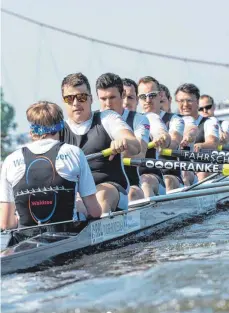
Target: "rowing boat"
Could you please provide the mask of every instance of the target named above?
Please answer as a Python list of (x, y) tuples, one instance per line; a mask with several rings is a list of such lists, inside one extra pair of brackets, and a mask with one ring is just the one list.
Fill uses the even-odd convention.
[[(77, 253), (89, 248), (95, 248), (103, 244), (107, 244), (136, 235), (136, 236), (141, 232), (153, 229), (168, 222), (172, 222), (176, 223), (178, 219), (189, 220), (204, 215), (216, 212), (218, 204), (222, 204), (229, 208), (229, 182), (226, 178), (225, 181), (220, 183), (208, 184), (194, 188), (192, 191), (174, 193), (164, 196), (158, 196), (131, 202), (129, 205), (129, 210), (125, 212), (114, 212), (100, 219), (87, 222), (75, 223), (71, 221), (46, 225), (35, 226), (0, 234), (4, 245), (11, 238), (11, 245), (2, 250), (1, 255), (1, 266), (2, 274), (7, 274), (35, 267), (58, 256), (62, 256), (74, 251), (75, 256)], [(12, 245), (13, 241), (17, 241), (17, 244)]]

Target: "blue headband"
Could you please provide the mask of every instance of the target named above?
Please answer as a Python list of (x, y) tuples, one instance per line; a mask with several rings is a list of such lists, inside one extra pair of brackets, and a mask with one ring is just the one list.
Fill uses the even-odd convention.
[(33, 134), (40, 135), (40, 136), (46, 134), (55, 133), (61, 131), (64, 127), (64, 121), (61, 121), (60, 123), (50, 126), (45, 126), (37, 124), (32, 124), (31, 123), (30, 128)]

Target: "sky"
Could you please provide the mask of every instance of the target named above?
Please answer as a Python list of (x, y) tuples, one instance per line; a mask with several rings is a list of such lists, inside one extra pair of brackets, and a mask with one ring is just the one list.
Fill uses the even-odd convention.
[[(169, 87), (172, 94), (181, 83), (190, 82), (195, 84), (199, 87), (202, 94), (207, 93), (214, 97), (216, 102), (229, 98), (229, 68), (218, 67), (177, 61), (126, 51), (80, 39), (34, 25), (3, 13), (1, 17), (1, 84), (3, 88), (5, 99), (15, 107), (18, 126), (17, 132), (28, 132), (28, 127), (25, 112), (29, 105), (39, 100), (47, 100), (55, 102), (64, 108), (62, 100), (60, 87), (62, 79), (70, 73), (82, 71), (89, 79), (94, 97), (93, 109), (98, 109), (98, 103), (95, 91), (95, 81), (102, 73), (113, 72), (123, 77), (128, 77), (137, 80), (142, 76), (149, 75), (156, 78), (162, 83)], [(2, 0), (1, 7), (44, 23), (88, 36), (140, 49), (161, 53), (224, 63), (229, 63), (229, 25), (228, 21), (229, 1), (225, 0), (194, 0), (190, 1), (180, 0), (118, 0), (114, 1), (102, 0)]]

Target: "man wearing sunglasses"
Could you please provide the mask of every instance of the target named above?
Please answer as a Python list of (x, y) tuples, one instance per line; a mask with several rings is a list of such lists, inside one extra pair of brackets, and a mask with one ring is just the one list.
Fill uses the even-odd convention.
[[(204, 117), (214, 117), (215, 109), (215, 105), (214, 100), (211, 96), (207, 95), (202, 95), (199, 100), (199, 114), (203, 116)], [(225, 120), (218, 120), (218, 121), (220, 125), (219, 131), (220, 139), (220, 143), (225, 144), (227, 144), (229, 141), (229, 122)]]
[(68, 116), (65, 126), (64, 131), (62, 131), (60, 140), (80, 147), (86, 155), (94, 154), (110, 147), (112, 150), (112, 155), (108, 158), (99, 158), (89, 161), (89, 163), (97, 189), (96, 197), (102, 209), (103, 213), (107, 213), (111, 210), (119, 209), (124, 210), (128, 209), (128, 197), (127, 195), (129, 184), (122, 166), (122, 161), (120, 153), (125, 151), (132, 155), (140, 153), (140, 146), (131, 129), (122, 119), (120, 115), (111, 110), (103, 112), (92, 112), (91, 108), (92, 102), (91, 88), (87, 77), (80, 73), (75, 73), (67, 76), (63, 79), (61, 89)]
[[(183, 120), (177, 115), (172, 113), (168, 113), (161, 110), (161, 87), (158, 81), (154, 78), (150, 76), (146, 76), (141, 78), (138, 85), (138, 90), (139, 102), (142, 106), (143, 112), (146, 113), (151, 125), (150, 131), (152, 140), (155, 140), (155, 138), (159, 138), (164, 131), (162, 133), (162, 129), (155, 126), (156, 117), (155, 114), (159, 116), (167, 130), (167, 135), (170, 140), (167, 144), (167, 147), (174, 149), (178, 149), (180, 143), (183, 138), (184, 124)], [(168, 192), (172, 190), (183, 186), (183, 182), (180, 170), (161, 170), (164, 176), (166, 187), (166, 191)], [(158, 147), (163, 148), (164, 143)], [(153, 151), (148, 151), (149, 154), (153, 153)]]
[[(219, 143), (219, 126), (216, 120), (212, 118), (206, 117), (199, 115), (199, 104), (200, 92), (198, 88), (193, 84), (183, 84), (176, 89), (175, 95), (176, 101), (178, 105), (178, 109), (180, 114), (184, 116), (191, 116), (195, 119), (195, 123), (198, 127), (198, 133), (195, 141), (194, 150), (198, 151), (201, 149), (216, 149)], [(210, 175), (209, 174), (200, 172), (201, 173), (197, 173), (198, 180), (201, 180)]]
[[(123, 119), (129, 126), (133, 131), (140, 144), (141, 148), (140, 154), (133, 156), (136, 158), (144, 158), (147, 150), (147, 145), (149, 141), (149, 132), (150, 126), (147, 117), (135, 111), (131, 111), (123, 108), (123, 103), (125, 99), (125, 104), (127, 104), (126, 99), (126, 95), (131, 96), (131, 99), (128, 99), (128, 105), (131, 101), (132, 109), (134, 103), (133, 99), (135, 99), (135, 104), (137, 97), (135, 91), (132, 87), (135, 82), (129, 79), (125, 79), (125, 84), (129, 83), (128, 84), (127, 88), (127, 94), (125, 93), (123, 81), (118, 75), (111, 73), (105, 73), (98, 78), (96, 82), (96, 89), (100, 104), (101, 111), (113, 110), (122, 116)], [(144, 194), (141, 188), (140, 175), (139, 177), (138, 167), (131, 167), (125, 166), (125, 171), (127, 176), (130, 183), (130, 188), (128, 196), (129, 200), (132, 201), (144, 198)], [(125, 151), (125, 156), (131, 157), (134, 155), (128, 155)]]

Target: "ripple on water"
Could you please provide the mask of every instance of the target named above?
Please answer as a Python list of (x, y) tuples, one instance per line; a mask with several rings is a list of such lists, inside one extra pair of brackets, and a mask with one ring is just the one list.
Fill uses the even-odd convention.
[(213, 217), (200, 224), (195, 224), (175, 232), (156, 241), (135, 244), (127, 247), (90, 256), (83, 256), (79, 259), (62, 267), (54, 267), (41, 272), (5, 276), (2, 280), (2, 311), (7, 313), (16, 312), (82, 313), (91, 312), (120, 312), (124, 313), (141, 312), (200, 312), (229, 312), (229, 214), (223, 213)]

